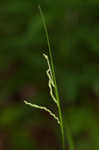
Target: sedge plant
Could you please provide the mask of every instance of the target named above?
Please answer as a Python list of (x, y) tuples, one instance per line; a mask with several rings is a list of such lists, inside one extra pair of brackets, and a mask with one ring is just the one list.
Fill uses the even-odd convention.
[[(49, 54), (49, 58), (47, 54), (43, 54), (43, 55), (47, 62), (48, 66), (48, 70), (46, 72), (47, 75), (49, 80), (48, 83), (49, 88), (50, 92), (50, 95), (54, 103), (55, 103), (58, 110), (58, 114), (56, 117), (56, 114), (55, 114), (49, 109), (44, 106), (33, 104), (32, 104), (25, 100), (24, 103), (27, 105), (31, 106), (31, 107), (46, 111), (47, 112), (56, 120), (60, 128), (62, 140), (62, 150), (65, 150), (65, 140), (64, 133), (63, 118), (62, 111), (60, 103), (60, 99), (57, 85), (56, 79), (54, 66), (52, 54), (50, 42), (47, 28), (45, 20), (44, 15), (40, 6), (39, 5), (39, 9), (41, 17), (45, 32), (48, 46)], [(69, 145), (70, 150), (74, 150), (74, 146), (72, 140), (71, 135), (69, 131), (70, 131), (67, 125), (67, 137)]]

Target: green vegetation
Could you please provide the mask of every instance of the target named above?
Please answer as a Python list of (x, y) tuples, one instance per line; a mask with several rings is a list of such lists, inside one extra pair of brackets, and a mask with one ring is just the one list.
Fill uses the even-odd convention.
[[(45, 74), (46, 64), (43, 59), (41, 54), (43, 53), (48, 55), (51, 68), (52, 67), (50, 54), (48, 52), (48, 45), (46, 41), (44, 30), (44, 26), (42, 22), (37, 8), (39, 4), (43, 10), (50, 39), (51, 50), (54, 61), (57, 83), (61, 99), (61, 105), (64, 128), (65, 143), (66, 150), (69, 150), (75, 148), (75, 150), (99, 150), (99, 77), (99, 44), (98, 40), (99, 32), (99, 1), (97, 0), (86, 1), (70, 0), (57, 1), (49, 0), (44, 1), (36, 0), (16, 0), (0, 1), (0, 80), (0, 149), (3, 150), (44, 150), (61, 150), (61, 138), (59, 125), (57, 125), (55, 120), (50, 115), (44, 111), (36, 111), (32, 108), (24, 105), (24, 99), (38, 106), (45, 106), (58, 118), (58, 111), (54, 102), (50, 100), (47, 83), (47, 79)], [(52, 85), (52, 94), (56, 97), (55, 89)]]
[[(62, 144), (63, 150), (65, 150), (64, 134), (63, 124), (63, 120), (62, 115), (60, 103), (59, 95), (57, 86), (56, 81), (54, 66), (51, 52), (51, 48), (49, 38), (47, 29), (44, 16), (42, 11), (40, 7), (39, 8), (41, 16), (45, 31), (48, 45), (50, 57), (50, 60), (49, 62), (49, 60), (48, 56), (44, 54), (45, 59), (47, 60), (48, 66), (49, 67), (47, 71), (47, 75), (49, 79), (49, 85), (48, 83), (50, 90), (50, 94), (58, 109), (59, 117), (55, 117), (57, 116), (50, 111), (50, 110), (45, 107), (39, 106), (34, 104), (28, 103), (29, 102), (25, 101), (25, 104), (27, 104), (35, 108), (43, 109), (44, 110), (48, 112), (49, 112), (50, 115), (54, 117), (54, 120), (55, 118), (60, 126), (62, 137)], [(55, 95), (54, 97), (53, 91), (53, 87), (55, 91)], [(50, 61), (52, 61), (51, 62), (51, 66), (50, 64)]]

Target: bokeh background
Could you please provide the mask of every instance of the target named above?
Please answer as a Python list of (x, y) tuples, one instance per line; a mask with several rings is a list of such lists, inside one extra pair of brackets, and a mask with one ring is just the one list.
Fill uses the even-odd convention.
[(56, 73), (58, 85), (60, 93), (62, 108), (62, 112), (64, 117), (65, 139), (65, 143), (67, 147), (67, 150), (69, 150), (68, 143), (66, 136), (68, 132), (66, 128), (66, 122), (69, 125), (76, 150), (99, 150), (99, 0), (93, 0), (80, 1), (76, 0), (64, 0), (60, 1), (56, 0), (13, 0), (1, 0), (0, 3), (0, 150), (61, 150), (60, 132), (57, 123), (46, 113), (29, 107), (24, 104), (24, 99), (26, 99), (30, 102), (46, 106), (56, 113), (58, 112), (49, 94), (48, 84), (48, 80), (45, 73), (47, 66), (46, 62), (42, 56), (42, 53), (47, 53), (48, 49), (46, 39), (39, 12), (38, 5), (40, 5), (43, 10), (46, 20), (50, 38)]

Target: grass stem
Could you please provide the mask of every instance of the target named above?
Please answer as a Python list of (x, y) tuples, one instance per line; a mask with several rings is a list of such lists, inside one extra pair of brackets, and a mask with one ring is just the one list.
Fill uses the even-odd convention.
[(55, 86), (55, 93), (57, 101), (58, 110), (60, 122), (60, 126), (62, 139), (62, 149), (65, 150), (65, 147), (64, 134), (63, 120), (62, 113), (60, 104), (60, 100), (59, 96), (58, 92), (59, 94), (58, 89), (56, 79), (54, 65), (52, 56), (50, 42), (48, 33), (47, 28), (45, 21), (45, 20), (41, 7), (39, 6), (40, 13), (44, 27), (47, 40), (49, 52), (51, 65), (52, 73)]

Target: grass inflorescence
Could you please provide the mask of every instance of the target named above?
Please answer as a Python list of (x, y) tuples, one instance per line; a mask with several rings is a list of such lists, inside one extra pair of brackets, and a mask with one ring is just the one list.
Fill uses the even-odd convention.
[[(58, 110), (58, 116), (55, 115), (57, 114), (55, 114), (50, 110), (47, 108), (43, 106), (35, 105), (37, 104), (32, 104), (26, 101), (24, 101), (24, 103), (34, 108), (40, 109), (45, 111), (49, 113), (57, 122), (59, 124), (61, 133), (62, 141), (62, 150), (65, 150), (65, 141), (64, 134), (63, 119), (62, 112), (61, 108), (59, 95), (56, 79), (54, 66), (52, 54), (50, 42), (48, 33), (47, 28), (45, 21), (45, 19), (41, 8), (39, 5), (39, 9), (41, 17), (45, 32), (48, 45), (49, 52), (49, 56), (48, 58), (48, 54), (43, 54), (43, 55), (45, 58), (47, 62), (48, 66), (48, 70), (46, 72), (47, 75), (49, 80), (48, 84), (50, 92), (51, 97), (54, 103), (55, 103)], [(70, 150), (74, 150), (74, 148), (72, 140), (70, 133), (71, 132), (68, 132), (67, 137), (69, 145)]]

